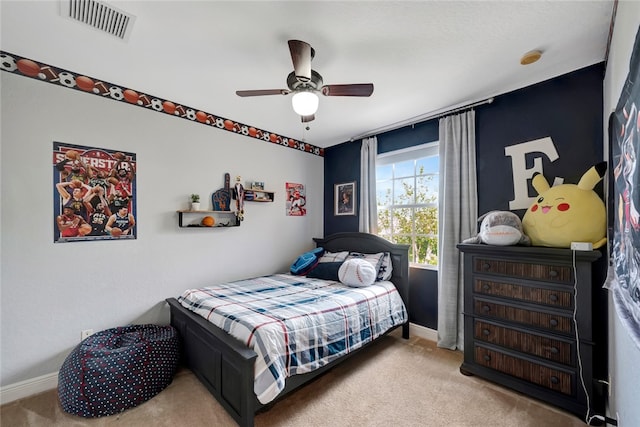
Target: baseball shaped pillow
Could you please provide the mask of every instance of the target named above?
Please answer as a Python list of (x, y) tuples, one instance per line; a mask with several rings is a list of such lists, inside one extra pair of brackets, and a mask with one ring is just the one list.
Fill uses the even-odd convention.
[(341, 265), (338, 271), (338, 278), (343, 284), (354, 287), (363, 287), (372, 285), (376, 281), (377, 272), (371, 263), (363, 259), (349, 259)]

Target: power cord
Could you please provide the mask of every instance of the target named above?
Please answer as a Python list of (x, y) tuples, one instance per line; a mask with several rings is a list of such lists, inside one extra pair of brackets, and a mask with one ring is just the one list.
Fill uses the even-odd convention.
[(583, 368), (581, 357), (579, 331), (577, 317), (577, 307), (578, 285), (576, 261), (576, 250), (572, 250), (572, 264), (574, 280), (574, 297), (573, 318), (576, 340), (576, 352), (579, 369), (579, 375), (581, 384), (586, 397), (587, 405), (587, 411), (585, 417), (585, 421), (587, 425), (591, 425), (591, 421), (596, 420), (606, 422), (607, 420), (605, 416), (595, 414), (590, 416), (591, 409), (590, 396), (584, 381)]

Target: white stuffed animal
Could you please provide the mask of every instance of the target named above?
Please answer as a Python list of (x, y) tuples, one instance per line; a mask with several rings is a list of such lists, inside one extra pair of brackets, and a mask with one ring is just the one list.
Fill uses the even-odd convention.
[(481, 216), (478, 220), (482, 221), (478, 235), (464, 240), (463, 243), (483, 243), (491, 245), (505, 246), (521, 244), (520, 245), (530, 246), (531, 242), (528, 236), (524, 234), (522, 223), (519, 217), (515, 214), (509, 211), (491, 211)]

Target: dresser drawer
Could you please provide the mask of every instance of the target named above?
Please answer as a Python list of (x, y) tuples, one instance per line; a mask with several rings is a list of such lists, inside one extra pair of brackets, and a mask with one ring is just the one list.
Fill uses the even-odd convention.
[(522, 325), (531, 326), (547, 330), (552, 332), (561, 333), (569, 335), (573, 335), (573, 327), (572, 314), (568, 312), (565, 316), (555, 313), (550, 313), (538, 311), (507, 305), (485, 300), (474, 298), (474, 314), (478, 316), (489, 317), (502, 320), (506, 322), (515, 322)]
[(479, 294), (509, 298), (529, 302), (562, 308), (573, 309), (573, 294), (569, 291), (562, 291), (518, 284), (504, 283), (500, 281), (488, 280), (484, 278), (474, 278), (474, 292)]
[(574, 374), (566, 372), (512, 356), (498, 351), (479, 346), (475, 346), (474, 350), (475, 362), (479, 365), (487, 367), (492, 369), (567, 395), (574, 395)]
[(536, 356), (569, 366), (573, 365), (572, 343), (570, 342), (521, 331), (485, 322), (481, 320), (474, 319), (474, 338), (479, 341), (482, 341), (528, 354)]
[(503, 275), (511, 277), (525, 278), (530, 279), (548, 281), (556, 283), (573, 283), (572, 267), (568, 266), (540, 263), (536, 264), (478, 257), (474, 257), (473, 272), (478, 273)]

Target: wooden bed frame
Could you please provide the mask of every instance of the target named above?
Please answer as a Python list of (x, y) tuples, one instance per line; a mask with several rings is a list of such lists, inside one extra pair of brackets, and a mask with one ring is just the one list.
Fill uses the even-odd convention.
[[(275, 400), (266, 405), (260, 404), (254, 392), (254, 360), (258, 355), (243, 343), (184, 307), (174, 298), (167, 299), (171, 313), (171, 323), (179, 332), (182, 343), (182, 363), (190, 368), (200, 380), (241, 427), (253, 427), (255, 413), (266, 408), (293, 390), (310, 381), (342, 361), (367, 347), (367, 345), (323, 367), (312, 372), (287, 378), (285, 388)], [(375, 235), (355, 232), (335, 233), (325, 238), (314, 238), (317, 247), (322, 247), (328, 252), (351, 251), (366, 253), (391, 252), (393, 270), (391, 280), (398, 290), (408, 311), (409, 307), (408, 256), (408, 246), (393, 244)], [(402, 325), (402, 337), (409, 339), (409, 320)]]

